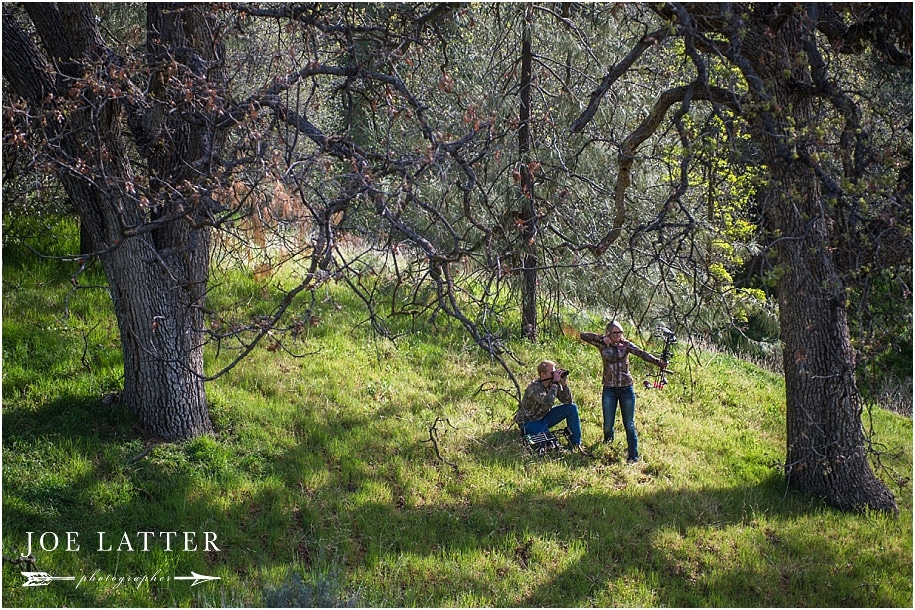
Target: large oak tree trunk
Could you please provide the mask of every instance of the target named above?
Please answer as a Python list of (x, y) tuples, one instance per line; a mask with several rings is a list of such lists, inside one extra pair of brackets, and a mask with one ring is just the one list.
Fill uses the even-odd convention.
[(806, 71), (795, 59), (803, 56), (802, 40), (808, 33), (800, 10), (774, 33), (760, 27), (761, 36), (749, 36), (745, 50), (771, 99), (758, 101), (776, 108), (779, 125), (757, 123), (770, 175), (770, 185), (763, 202), (779, 266), (778, 297), (787, 397), (787, 446), (786, 473), (790, 486), (825, 498), (830, 504), (845, 509), (869, 508), (897, 511), (893, 495), (875, 474), (868, 460), (861, 416), (861, 401), (855, 379), (855, 354), (850, 342), (846, 305), (846, 287), (828, 247), (834, 237), (828, 208), (818, 176), (803, 159), (816, 150), (811, 128), (815, 120), (817, 97), (797, 95), (797, 83), (810, 82)]
[(163, 261), (149, 238), (136, 238), (102, 257), (106, 274), (110, 279), (110, 289), (121, 334), (121, 342), (124, 360), (124, 402), (136, 410), (148, 433), (168, 440), (187, 439), (212, 430), (208, 413), (203, 377), (202, 313), (199, 304), (194, 302), (194, 292), (176, 286), (172, 274), (176, 266)]
[[(199, 221), (205, 211), (195, 204), (204, 192), (199, 184), (208, 178), (204, 162), (218, 142), (202, 120), (192, 127), (166, 123), (168, 114), (160, 109), (174, 106), (164, 90), (152, 92), (151, 99), (135, 108), (132, 124), (140, 153), (149, 158), (153, 201), (141, 198), (129, 153), (130, 143), (123, 119), (131, 113), (122, 99), (96, 92), (90, 83), (95, 68), (106, 52), (88, 4), (28, 4), (29, 15), (49, 54), (46, 58), (5, 11), (3, 33), (4, 75), (14, 91), (39, 112), (44, 111), (49, 156), (58, 168), (58, 176), (79, 215), (83, 230), (98, 254), (107, 278), (121, 337), (124, 363), (124, 402), (137, 413), (149, 434), (167, 440), (187, 439), (212, 430), (204, 390), (202, 301), (208, 275), (209, 229)], [(194, 55), (194, 48), (219, 49), (211, 40), (188, 38), (207, 29), (199, 26), (204, 13), (152, 6), (150, 25), (156, 27), (156, 44), (162, 44), (160, 62), (175, 66), (175, 54)], [(79, 99), (59, 113), (56, 99)], [(212, 62), (196, 61), (194, 65), (211, 66), (222, 58), (211, 57)], [(155, 145), (155, 154), (143, 148)], [(198, 79), (207, 76), (198, 70)]]
[(830, 239), (823, 218), (818, 216), (815, 208), (822, 203), (814, 178), (794, 166), (778, 168), (775, 163), (773, 175), (781, 186), (789, 186), (790, 197), (773, 207), (776, 226), (783, 236), (776, 244), (777, 256), (783, 273), (778, 283), (781, 335), (783, 346), (787, 404), (787, 444), (786, 475), (791, 486), (827, 499), (833, 505), (844, 509), (868, 507), (896, 512), (894, 496), (875, 475), (868, 460), (861, 416), (861, 402), (854, 375), (855, 355), (850, 342), (843, 284), (825, 248)]

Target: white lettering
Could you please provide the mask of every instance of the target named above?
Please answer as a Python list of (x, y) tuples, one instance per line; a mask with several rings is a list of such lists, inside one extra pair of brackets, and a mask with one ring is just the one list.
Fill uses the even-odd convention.
[(166, 532), (160, 532), (158, 536), (165, 536), (166, 540), (166, 546), (165, 551), (171, 551), (171, 540), (173, 536), (177, 535), (177, 532), (173, 531)]
[(109, 552), (113, 549), (109, 546), (106, 550), (104, 547), (104, 536), (106, 532), (102, 531), (97, 532), (99, 537), (99, 541), (98, 550), (101, 552)]
[[(184, 552), (196, 551), (197, 547), (194, 541), (195, 537), (195, 532), (184, 532)], [(193, 548), (189, 547), (193, 544)]]
[(133, 551), (132, 545), (126, 532), (123, 532), (122, 540), (118, 548), (118, 551), (121, 552), (126, 545), (126, 551), (131, 552)]
[[(50, 552), (56, 550), (59, 545), (59, 536), (54, 532), (43, 532), (39, 538), (39, 545), (42, 550)], [(73, 552), (78, 551), (80, 548), (76, 540), (78, 537), (78, 532), (67, 531), (66, 533), (66, 551)], [(23, 557), (28, 557), (32, 555), (33, 539), (35, 532), (27, 531), (27, 553), (19, 556)], [(49, 544), (48, 539), (54, 544)]]
[[(204, 532), (205, 546), (204, 551), (208, 551), (213, 550), (220, 553), (220, 549), (216, 547), (215, 542), (217, 536), (215, 532)], [(212, 544), (212, 549), (210, 548)]]
[[(133, 535), (123, 531), (116, 549), (113, 548), (114, 543), (110, 541), (106, 531), (98, 531), (98, 552), (131, 552), (138, 551), (149, 552), (158, 539), (160, 547), (164, 544), (164, 550), (168, 552), (180, 551), (187, 552), (222, 552), (216, 543), (218, 534), (208, 531), (201, 532), (191, 531), (165, 531), (161, 532), (147, 531), (138, 531)], [(26, 535), (26, 553), (19, 555), (23, 558), (33, 556), (34, 549), (49, 552), (60, 550), (76, 552), (82, 548), (79, 541), (80, 533), (75, 531), (66, 531), (61, 534), (51, 531), (42, 532), (28, 531)], [(201, 533), (203, 537), (203, 549), (197, 542)], [(179, 536), (183, 537), (183, 547), (176, 548), (180, 540)]]
[(78, 544), (76, 544), (76, 539), (78, 536), (78, 532), (71, 532), (66, 532), (67, 536), (67, 546), (66, 550), (72, 552), (79, 551), (80, 548)]
[[(40, 545), (43, 550), (48, 552), (56, 550), (59, 543), (59, 539), (55, 532), (44, 532), (41, 536), (39, 540)], [(45, 537), (50, 534), (53, 539), (53, 546), (50, 548), (47, 547), (45, 543)]]
[(148, 552), (148, 538), (150, 535), (154, 535), (154, 532), (148, 531), (141, 531), (136, 534), (143, 537), (143, 549), (142, 547), (143, 552)]

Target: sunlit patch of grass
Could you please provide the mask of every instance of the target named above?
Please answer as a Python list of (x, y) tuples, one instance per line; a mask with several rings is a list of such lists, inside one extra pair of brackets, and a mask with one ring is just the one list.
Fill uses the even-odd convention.
[[(552, 358), (573, 371), (573, 387), (593, 459), (573, 454), (540, 459), (525, 452), (511, 418), (514, 406), (504, 372), (469, 343), (456, 324), (393, 320), (394, 340), (374, 336), (357, 302), (343, 290), (328, 285), (314, 302), (303, 298), (291, 314), (314, 316), (297, 339), (283, 339), (283, 350), (261, 345), (240, 365), (206, 387), (215, 433), (183, 443), (157, 445), (148, 451), (135, 419), (123, 405), (101, 401), (119, 385), (117, 332), (102, 291), (79, 291), (69, 298), (70, 318), (60, 311), (69, 289), (66, 268), (4, 260), (4, 290), (3, 529), (5, 555), (22, 552), (25, 532), (83, 530), (88, 545), (79, 553), (38, 550), (38, 567), (53, 574), (209, 574), (222, 580), (192, 588), (171, 582), (138, 587), (94, 583), (79, 587), (24, 588), (16, 568), (4, 565), (3, 603), (16, 606), (111, 606), (262, 605), (269, 600), (323, 599), (328, 604), (379, 606), (912, 606), (912, 420), (875, 408), (864, 415), (884, 476), (898, 496), (901, 516), (843, 514), (786, 489), (779, 465), (784, 455), (784, 388), (780, 377), (728, 356), (702, 353), (688, 367), (681, 361), (665, 390), (639, 391), (636, 418), (644, 462), (625, 464), (625, 436), (618, 421), (616, 445), (600, 445), (600, 361), (594, 349), (558, 334), (537, 345), (511, 341), (513, 370), (524, 385), (540, 358)], [(138, 531), (216, 531), (220, 552), (97, 552), (89, 538), (98, 532)], [(222, 304), (259, 294), (249, 280), (235, 279), (212, 294)], [(207, 369), (217, 370), (232, 354), (207, 351)], [(45, 298), (48, 305), (34, 312), (31, 298)], [(650, 370), (635, 362), (638, 376)]]

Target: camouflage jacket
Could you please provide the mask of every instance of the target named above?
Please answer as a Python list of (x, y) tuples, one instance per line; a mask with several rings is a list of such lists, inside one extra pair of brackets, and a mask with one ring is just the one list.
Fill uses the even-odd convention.
[(582, 332), (580, 336), (581, 340), (597, 348), (600, 352), (603, 364), (602, 385), (610, 387), (627, 387), (633, 385), (633, 379), (629, 369), (629, 354), (633, 354), (640, 358), (657, 366), (661, 366), (662, 361), (655, 356), (639, 348), (629, 341), (625, 339), (616, 344), (606, 345), (601, 334)]
[(572, 394), (568, 385), (561, 385), (557, 383), (552, 383), (549, 389), (545, 388), (543, 383), (538, 379), (532, 381), (527, 387), (522, 398), (519, 408), (514, 417), (515, 423), (522, 424), (543, 419), (553, 406), (554, 402), (558, 399), (561, 404), (572, 403)]

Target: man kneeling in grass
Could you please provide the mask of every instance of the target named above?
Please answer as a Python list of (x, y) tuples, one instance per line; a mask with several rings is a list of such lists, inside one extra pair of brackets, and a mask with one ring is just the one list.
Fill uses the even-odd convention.
[[(556, 368), (555, 362), (544, 360), (537, 367), (539, 378), (533, 381), (527, 386), (514, 419), (522, 428), (525, 434), (536, 434), (544, 432), (561, 422), (566, 421), (572, 437), (570, 450), (584, 452), (581, 443), (581, 424), (577, 406), (572, 401), (572, 395), (568, 383), (568, 372)], [(553, 406), (558, 398), (561, 404)]]

